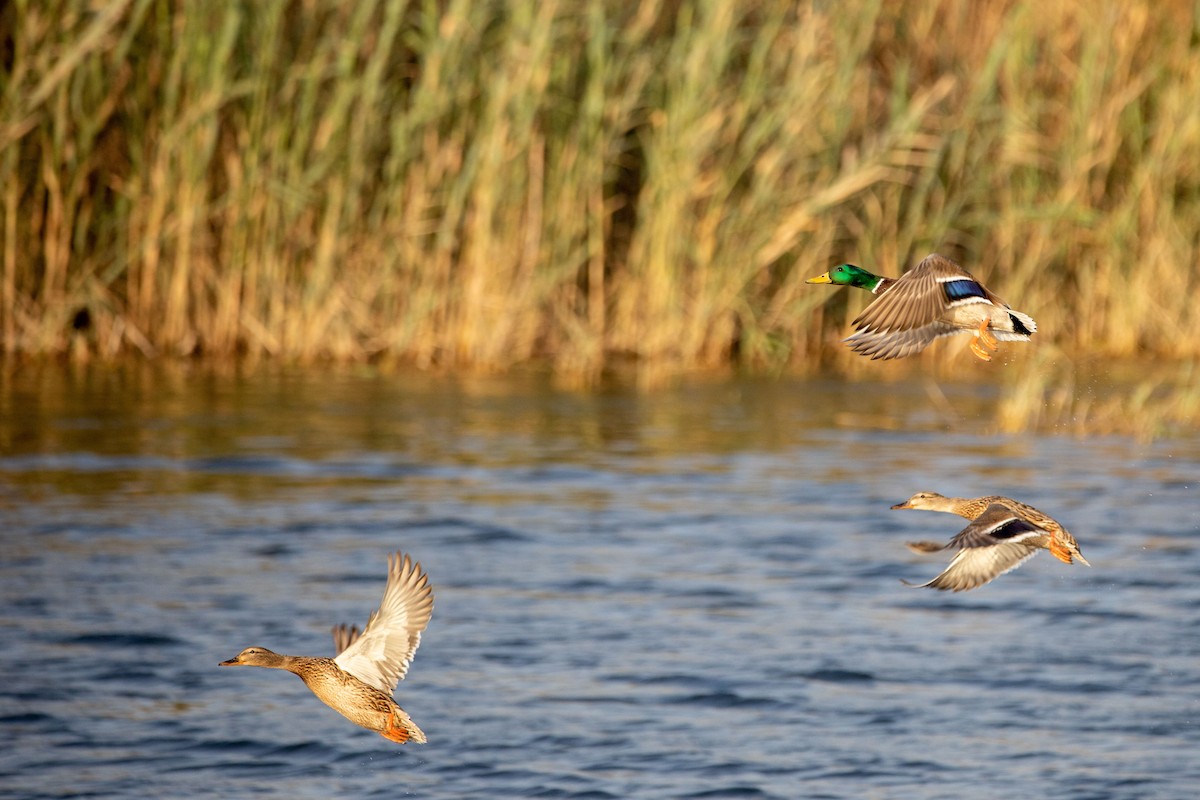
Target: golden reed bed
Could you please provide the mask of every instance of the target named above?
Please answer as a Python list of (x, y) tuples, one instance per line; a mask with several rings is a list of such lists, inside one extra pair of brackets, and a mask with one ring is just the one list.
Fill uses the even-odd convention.
[[(1019, 365), (1060, 364), (1058, 371), (1030, 371), (1025, 400), (1005, 401), (1004, 420), (1049, 414), (1064, 358), (1196, 359), (1200, 343), (1200, 49), (1194, 3), (1041, 2), (827, 3), (390, 2), (209, 4), (54, 0), (9, 4), (0, 15), (7, 34), (0, 101), (0, 337), (8, 354), (169, 355), (403, 362), (428, 368), (492, 370), (536, 360), (585, 379), (631, 361), (649, 374), (724, 367), (860, 370), (838, 341), (867, 299), (805, 287), (804, 278), (849, 261), (895, 276), (928, 251), (947, 253), (1039, 320), (1040, 332)], [(958, 353), (942, 343), (922, 358), (943, 365)], [(1174, 403), (1194, 419), (1195, 400)]]

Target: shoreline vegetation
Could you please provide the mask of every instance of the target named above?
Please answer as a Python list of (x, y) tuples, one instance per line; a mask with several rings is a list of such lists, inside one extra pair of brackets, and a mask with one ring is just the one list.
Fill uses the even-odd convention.
[[(305, 2), (199, 3), (138, 0), (13, 0), (0, 13), (0, 336), (6, 356), (191, 357), (405, 364), (435, 370), (500, 370), (534, 362), (586, 382), (630, 365), (645, 376), (702, 370), (914, 369), (861, 362), (838, 341), (870, 297), (803, 283), (843, 261), (894, 277), (932, 250), (954, 258), (1040, 326), (1032, 344), (1006, 346), (1022, 393), (997, 412), (1005, 427), (1059, 412), (1073, 359), (1155, 360), (1192, 375), (1200, 339), (1200, 22), (1190, 1), (1072, 3), (867, 0), (861, 4), (676, 2)], [(1194, 380), (1147, 387), (1145, 402), (1200, 424)], [(941, 343), (925, 356), (934, 371), (961, 367), (962, 347)]]

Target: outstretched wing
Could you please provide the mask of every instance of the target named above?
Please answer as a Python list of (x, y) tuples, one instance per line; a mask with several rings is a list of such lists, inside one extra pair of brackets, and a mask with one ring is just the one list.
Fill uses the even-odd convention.
[(851, 322), (858, 331), (879, 334), (883, 334), (915, 330), (936, 322), (944, 310), (945, 302), (942, 286), (938, 279), (940, 263), (946, 260), (932, 254), (902, 276)]
[(332, 630), (334, 641), (334, 646), (335, 656), (341, 653), (350, 646), (353, 642), (359, 638), (361, 631), (356, 625), (348, 625), (343, 623), (335, 626)]
[(388, 581), (380, 607), (371, 616), (360, 635), (356, 629), (339, 626), (334, 629), (335, 646), (341, 650), (334, 660), (339, 667), (365, 683), (390, 694), (406, 673), (420, 642), (421, 632), (427, 627), (433, 608), (433, 594), (428, 580), (419, 563), (414, 562), (406, 555), (398, 552), (389, 556)]
[(932, 580), (924, 584), (907, 584), (911, 586), (935, 588), (941, 590), (963, 591), (979, 587), (999, 576), (1014, 569), (1038, 552), (1033, 540), (1046, 537), (1046, 532), (1023, 519), (1012, 509), (1000, 503), (991, 503), (984, 512), (955, 536), (946, 547), (959, 550), (947, 568)]
[(1014, 543), (1008, 543), (985, 548), (975, 548), (965, 549), (959, 552), (944, 571), (932, 580), (923, 584), (914, 584), (904, 581), (908, 586), (935, 588), (941, 590), (963, 591), (976, 588), (989, 582), (1000, 575), (1012, 570), (1037, 553), (1038, 550)]

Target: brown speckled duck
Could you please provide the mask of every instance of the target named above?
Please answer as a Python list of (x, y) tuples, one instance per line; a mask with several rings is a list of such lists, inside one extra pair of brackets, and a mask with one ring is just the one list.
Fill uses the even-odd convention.
[(1068, 565), (1076, 561), (1090, 566), (1081, 554), (1076, 540), (1061, 524), (1036, 508), (1004, 496), (987, 496), (975, 498), (948, 497), (932, 492), (918, 492), (909, 499), (890, 508), (928, 510), (957, 514), (973, 521), (946, 544), (926, 541), (908, 543), (909, 548), (921, 554), (948, 550), (958, 550), (949, 566), (933, 580), (917, 586), (943, 590), (962, 591), (976, 588), (1015, 568), (1043, 548)]
[(853, 351), (873, 359), (902, 358), (919, 352), (939, 337), (961, 333), (973, 333), (970, 350), (981, 360), (990, 361), (999, 341), (1028, 341), (1037, 328), (1033, 318), (1008, 306), (956, 262), (935, 253), (929, 255), (897, 279), (878, 276), (854, 264), (842, 264), (822, 275), (809, 279), (806, 283), (854, 286), (868, 290), (877, 298), (852, 321), (857, 332), (844, 340)]
[(398, 552), (388, 558), (388, 580), (380, 607), (370, 617), (364, 630), (343, 625), (334, 628), (336, 658), (281, 655), (261, 647), (250, 647), (219, 666), (254, 666), (287, 670), (299, 676), (319, 699), (351, 721), (397, 743), (426, 743), (426, 736), (393, 699), (392, 694), (397, 684), (404, 676), (420, 643), (421, 633), (429, 622), (433, 607), (432, 588), (419, 563)]

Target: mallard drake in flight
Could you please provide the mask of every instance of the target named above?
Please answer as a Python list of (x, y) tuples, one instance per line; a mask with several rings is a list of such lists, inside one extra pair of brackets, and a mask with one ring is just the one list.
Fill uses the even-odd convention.
[(878, 276), (854, 264), (842, 264), (822, 275), (808, 279), (806, 283), (854, 286), (871, 291), (877, 298), (852, 321), (857, 332), (844, 340), (853, 351), (873, 359), (902, 358), (919, 352), (938, 337), (962, 333), (974, 333), (970, 349), (980, 360), (991, 361), (991, 351), (998, 350), (998, 341), (1027, 341), (1038, 327), (1028, 315), (1014, 310), (955, 262), (937, 254), (931, 254), (897, 279)]
[(1075, 561), (1091, 566), (1081, 554), (1075, 538), (1057, 521), (1033, 507), (1004, 496), (969, 498), (946, 497), (932, 492), (919, 492), (905, 502), (894, 505), (892, 509), (917, 509), (953, 513), (973, 521), (946, 544), (926, 541), (907, 543), (915, 552), (930, 553), (951, 550), (958, 551), (949, 566), (933, 580), (917, 586), (957, 591), (976, 588), (1015, 568), (1043, 548), (1068, 565)]
[(351, 721), (397, 743), (413, 742), (426, 743), (426, 736), (393, 699), (392, 694), (397, 684), (404, 676), (420, 643), (421, 633), (429, 622), (433, 607), (433, 598), (427, 575), (406, 555), (398, 553), (389, 556), (388, 580), (380, 607), (370, 617), (364, 630), (340, 625), (334, 628), (336, 658), (281, 655), (260, 647), (250, 647), (219, 666), (254, 666), (287, 670), (299, 676), (319, 699)]

